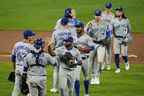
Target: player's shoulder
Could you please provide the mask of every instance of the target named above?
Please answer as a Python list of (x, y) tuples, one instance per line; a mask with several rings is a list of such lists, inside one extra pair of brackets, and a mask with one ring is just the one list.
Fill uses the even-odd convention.
[(14, 48), (19, 47), (17, 46), (21, 46), (25, 44), (23, 41), (19, 41), (14, 44)]

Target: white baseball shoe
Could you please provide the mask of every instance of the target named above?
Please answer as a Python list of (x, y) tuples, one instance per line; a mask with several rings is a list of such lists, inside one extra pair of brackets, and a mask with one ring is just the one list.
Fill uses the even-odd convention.
[(100, 84), (100, 80), (99, 77), (95, 77), (94, 80), (94, 85), (99, 85)]
[(94, 78), (92, 78), (90, 82), (91, 85), (95, 84), (94, 83)]
[(29, 92), (26, 96), (30, 96)]
[(85, 94), (84, 96), (89, 96), (89, 94)]
[(109, 70), (107, 71), (111, 70), (111, 66), (109, 65), (107, 65), (106, 70)]
[(129, 63), (125, 63), (125, 70), (127, 70), (127, 72), (130, 68), (130, 67)]
[(120, 73), (121, 69), (120, 71), (120, 68), (117, 68), (115, 71), (116, 74)]
[(51, 91), (49, 92), (55, 93), (59, 91), (55, 88), (53, 88), (49, 90)]

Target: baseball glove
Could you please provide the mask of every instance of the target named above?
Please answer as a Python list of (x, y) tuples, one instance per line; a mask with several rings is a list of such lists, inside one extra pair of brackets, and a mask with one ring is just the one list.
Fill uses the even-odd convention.
[(75, 56), (74, 58), (70, 52), (66, 52), (63, 56), (60, 57), (60, 60), (64, 63), (69, 67), (72, 68), (70, 67), (75, 67), (77, 65), (76, 62)]
[(15, 82), (15, 72), (11, 72), (8, 77), (8, 80), (12, 82)]
[(89, 47), (80, 47), (78, 48), (80, 52), (85, 53), (89, 53), (92, 49)]
[(22, 76), (21, 89), (22, 94), (27, 95), (29, 93), (29, 89), (27, 83), (26, 84), (27, 74), (23, 74)]

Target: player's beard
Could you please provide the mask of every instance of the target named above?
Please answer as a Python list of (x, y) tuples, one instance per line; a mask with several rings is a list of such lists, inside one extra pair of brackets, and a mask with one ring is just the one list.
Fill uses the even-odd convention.
[(67, 49), (71, 49), (73, 46), (70, 42), (69, 44), (65, 44), (65, 46)]

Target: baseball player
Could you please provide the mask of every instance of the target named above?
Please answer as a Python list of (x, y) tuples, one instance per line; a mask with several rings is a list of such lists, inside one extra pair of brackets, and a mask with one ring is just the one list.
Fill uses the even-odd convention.
[[(24, 62), (25, 60), (24, 74), (27, 75), (27, 82), (29, 87), (30, 95), (31, 96), (46, 96), (46, 77), (47, 79), (46, 74), (47, 76), (46, 69), (46, 65), (50, 63), (51, 64), (56, 65), (56, 61), (55, 58), (51, 57), (47, 52), (46, 54), (43, 50), (45, 45), (45, 42), (40, 38), (39, 38), (35, 41), (34, 46), (34, 50), (30, 51), (32, 52), (30, 53), (25, 57)], [(25, 74), (26, 73), (28, 74)]]
[[(70, 8), (66, 8), (64, 12), (64, 17), (69, 19), (69, 26), (74, 27), (74, 26), (76, 23), (77, 22), (75, 9)], [(54, 29), (56, 30), (57, 29), (61, 28), (61, 23), (60, 23), (62, 18), (60, 18), (56, 23), (56, 25)]]
[(130, 66), (129, 67), (128, 56), (128, 44), (132, 39), (131, 32), (131, 28), (129, 20), (125, 15), (122, 7), (119, 7), (115, 9), (116, 11), (115, 13), (116, 15), (113, 21), (112, 22), (114, 29), (114, 43), (113, 43), (115, 58), (116, 69), (115, 73), (120, 73), (120, 54), (121, 54), (123, 59), (125, 63), (125, 69), (128, 70), (129, 70)]
[(83, 62), (82, 66), (77, 66), (76, 73), (77, 73), (76, 75), (75, 88), (76, 96), (80, 96), (80, 76), (81, 68), (83, 73), (84, 79), (83, 84), (84, 82), (85, 95), (83, 96), (89, 96), (89, 67), (90, 67), (88, 62), (89, 54), (91, 50), (94, 50), (95, 46), (95, 44), (93, 42), (91, 37), (84, 32), (84, 25), (80, 20), (79, 23), (78, 21), (76, 25), (78, 38), (77, 41), (78, 42), (74, 45), (79, 49), (80, 53), (80, 56), (82, 60), (82, 64)]
[(64, 46), (62, 46), (58, 48), (57, 47), (55, 51), (57, 58), (58, 56), (59, 62), (60, 60), (59, 66), (60, 64), (59, 74), (60, 79), (59, 77), (60, 92), (61, 96), (74, 96), (74, 91), (75, 77), (76, 73), (75, 71), (78, 65), (81, 64), (80, 52), (73, 46), (73, 38), (68, 36), (67, 38), (67, 35), (64, 39)]
[[(74, 40), (75, 43), (77, 40), (77, 36), (76, 29), (74, 27), (70, 27), (69, 24), (69, 19), (65, 17), (61, 19), (61, 27), (55, 30), (52, 35), (52, 40), (51, 38), (52, 44), (54, 49), (59, 47), (63, 46), (63, 41), (64, 37), (68, 36), (72, 36)], [(59, 67), (57, 66), (55, 66), (53, 72), (53, 88), (49, 91), (53, 92), (57, 92), (58, 78)]]
[[(107, 40), (108, 34), (107, 34), (109, 27), (108, 23), (103, 20), (102, 21), (102, 16), (101, 12), (102, 14), (101, 10), (97, 9), (95, 12), (95, 19), (89, 22), (86, 27), (86, 30), (89, 35), (89, 36), (93, 38), (93, 42), (98, 45), (97, 49), (91, 53), (90, 60), (95, 62), (92, 63), (94, 63), (93, 65), (93, 76), (91, 82), (91, 84), (100, 84), (100, 77), (101, 67), (103, 63), (104, 65), (105, 49), (105, 44)], [(96, 60), (97, 62), (97, 64), (95, 64)]]
[(19, 96), (21, 92), (21, 87), (22, 79), (23, 69), (25, 64), (24, 63), (24, 57), (28, 55), (27, 54), (31, 52), (32, 46), (34, 39), (35, 33), (30, 30), (27, 30), (23, 32), (23, 36), (24, 40), (17, 42), (14, 46), (13, 51), (12, 49), (11, 59), (13, 63), (15, 74), (15, 82), (12, 94), (12, 96)]
[(112, 12), (112, 4), (113, 3), (109, 2), (105, 4), (105, 9), (102, 13), (102, 19), (105, 21), (109, 24), (109, 28), (110, 36), (109, 41), (106, 45), (106, 49), (105, 60), (105, 64), (103, 64), (104, 66), (102, 66), (102, 70), (104, 70), (105, 66), (108, 71), (109, 70), (111, 69), (110, 63), (111, 65), (112, 55), (112, 32), (113, 30), (112, 25), (112, 21), (114, 17), (114, 14)]

